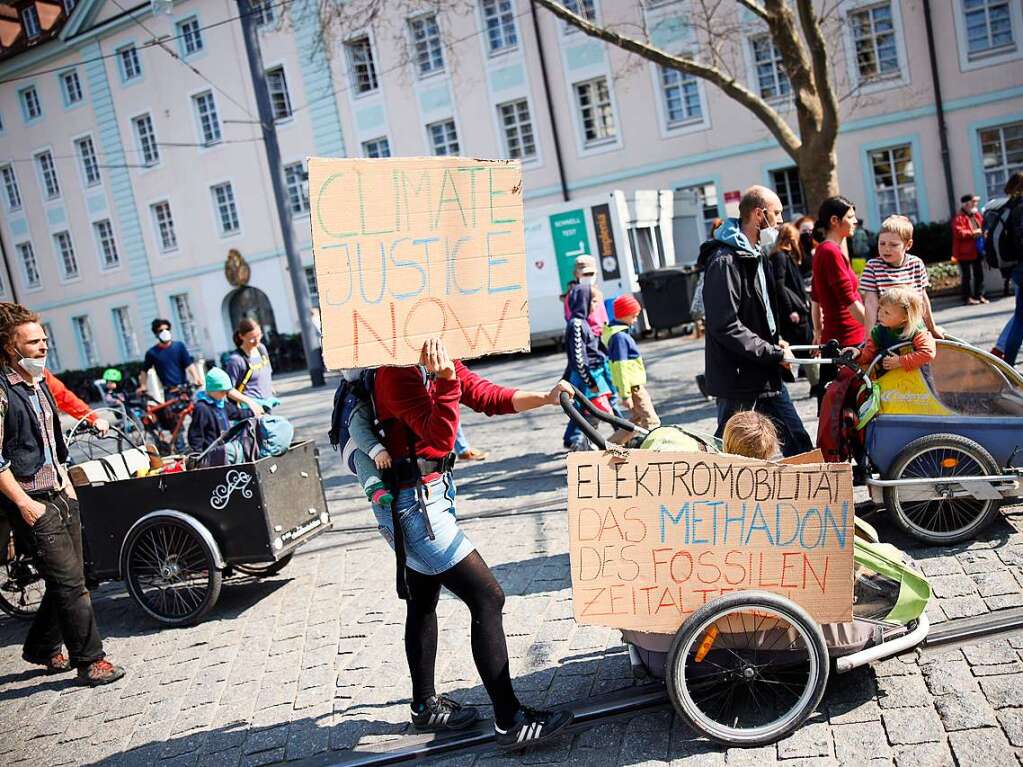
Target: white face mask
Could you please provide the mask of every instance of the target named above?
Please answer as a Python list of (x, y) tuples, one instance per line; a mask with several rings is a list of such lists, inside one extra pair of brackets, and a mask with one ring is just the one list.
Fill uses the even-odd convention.
[(23, 358), (19, 359), (19, 366), (28, 374), (35, 379), (42, 377), (46, 366), (46, 360), (45, 356), (41, 358)]
[(579, 284), (585, 286), (591, 286), (595, 284), (595, 276), (591, 275), (587, 276), (580, 276), (579, 280)]
[(157, 336), (158, 340), (164, 343), (167, 343), (171, 341), (172, 335), (170, 331), (166, 329), (159, 331)]
[(776, 242), (778, 237), (778, 230), (773, 227), (769, 227), (760, 230), (759, 235), (759, 243), (765, 253), (770, 253)]

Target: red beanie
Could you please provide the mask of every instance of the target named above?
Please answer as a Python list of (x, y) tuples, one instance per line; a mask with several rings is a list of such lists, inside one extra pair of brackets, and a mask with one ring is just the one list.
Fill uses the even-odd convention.
[(613, 303), (613, 311), (615, 319), (632, 315), (638, 315), (641, 310), (641, 305), (633, 296), (625, 294), (616, 298)]

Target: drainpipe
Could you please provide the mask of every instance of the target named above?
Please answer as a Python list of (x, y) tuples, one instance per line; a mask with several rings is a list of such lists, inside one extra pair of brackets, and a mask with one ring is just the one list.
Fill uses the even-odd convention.
[(532, 23), (537, 45), (538, 56), (542, 77), (546, 104), (553, 137), (556, 162), (563, 201), (568, 201), (569, 197), (562, 159), (558, 129), (552, 102), (543, 44), (534, 0), (530, 0)]
[(947, 203), (950, 218), (955, 213), (956, 209), (954, 188), (953, 184), (947, 126), (945, 118), (939, 71), (935, 48), (930, 0), (922, 0), (930, 67), (931, 70), (939, 135), (940, 150), (946, 188)]

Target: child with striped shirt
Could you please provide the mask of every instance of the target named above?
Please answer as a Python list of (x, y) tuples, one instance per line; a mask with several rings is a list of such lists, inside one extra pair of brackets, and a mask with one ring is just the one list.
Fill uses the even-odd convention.
[(926, 268), (922, 260), (908, 252), (912, 245), (913, 225), (909, 219), (900, 215), (892, 215), (883, 221), (878, 239), (879, 256), (869, 261), (860, 279), (859, 288), (864, 300), (866, 328), (871, 329), (876, 325), (880, 294), (894, 287), (908, 287), (919, 293), (923, 304), (923, 323), (933, 337), (939, 339), (943, 337), (940, 331), (934, 323), (927, 289), (930, 285)]

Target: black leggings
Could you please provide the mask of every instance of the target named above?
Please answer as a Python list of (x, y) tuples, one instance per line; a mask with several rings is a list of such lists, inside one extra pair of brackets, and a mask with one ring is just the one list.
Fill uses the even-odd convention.
[(503, 591), (479, 553), (475, 551), (452, 568), (436, 576), (426, 575), (407, 569), (407, 579), (410, 595), (407, 605), (407, 615), (405, 631), (405, 648), (411, 675), (414, 703), (420, 703), (436, 693), (434, 676), (438, 636), (436, 609), (441, 588), (445, 587), (468, 606), (471, 616), (471, 646), (475, 664), (493, 704), (496, 723), (505, 730), (511, 725), (520, 706), (511, 684), (507, 649), (502, 620), (502, 611), (505, 599)]

